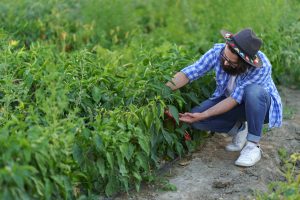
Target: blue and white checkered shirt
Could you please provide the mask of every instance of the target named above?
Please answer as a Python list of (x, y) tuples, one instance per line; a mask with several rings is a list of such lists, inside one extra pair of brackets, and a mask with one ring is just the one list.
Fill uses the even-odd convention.
[[(270, 94), (271, 98), (271, 103), (269, 111), (269, 127), (280, 127), (282, 122), (282, 108), (281, 99), (273, 81), (271, 75), (271, 69), (272, 67), (267, 57), (259, 50), (258, 54), (261, 59), (263, 63), (263, 67), (254, 67), (250, 68), (244, 73), (236, 77), (236, 86), (231, 95), (232, 98), (236, 100), (240, 104), (242, 101), (245, 86), (255, 83), (264, 87), (266, 91)], [(224, 43), (221, 44), (216, 44), (197, 61), (193, 64), (181, 70), (188, 78), (190, 82), (195, 80), (199, 78), (209, 71), (214, 70), (216, 74), (216, 79), (217, 87), (211, 98), (214, 99), (224, 95), (230, 76), (222, 70), (221, 64), (220, 53), (224, 49), (225, 45)]]

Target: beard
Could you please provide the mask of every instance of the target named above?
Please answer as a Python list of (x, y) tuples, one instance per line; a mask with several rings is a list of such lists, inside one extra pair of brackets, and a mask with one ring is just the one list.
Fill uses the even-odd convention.
[(245, 72), (246, 72), (247, 68), (247, 67), (238, 66), (233, 68), (233, 67), (229, 65), (225, 65), (224, 62), (224, 60), (221, 61), (221, 66), (222, 68), (227, 74), (235, 76), (239, 75)]

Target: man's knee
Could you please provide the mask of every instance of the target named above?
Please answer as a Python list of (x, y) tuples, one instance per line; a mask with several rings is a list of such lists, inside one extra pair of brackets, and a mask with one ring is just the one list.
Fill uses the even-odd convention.
[(244, 100), (253, 101), (251, 100), (259, 99), (265, 97), (265, 93), (266, 93), (265, 89), (261, 86), (257, 84), (253, 84), (246, 86), (244, 89)]

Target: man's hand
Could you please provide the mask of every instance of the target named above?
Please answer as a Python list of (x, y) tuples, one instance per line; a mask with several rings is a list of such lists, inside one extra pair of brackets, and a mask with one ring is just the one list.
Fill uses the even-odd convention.
[(204, 120), (206, 117), (204, 113), (179, 113), (179, 120), (183, 122), (190, 123), (195, 123), (193, 122)]
[(189, 113), (179, 114), (179, 120), (183, 122), (192, 123), (194, 122), (203, 120), (211, 117), (214, 116), (222, 114), (230, 110), (239, 104), (231, 97), (227, 97), (227, 98), (215, 105), (203, 112), (199, 113)]

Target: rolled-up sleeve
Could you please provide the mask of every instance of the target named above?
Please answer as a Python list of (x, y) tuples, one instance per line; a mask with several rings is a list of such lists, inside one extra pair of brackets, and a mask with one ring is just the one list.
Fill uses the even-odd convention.
[(270, 77), (271, 79), (271, 65), (266, 65), (264, 66), (259, 68), (255, 68), (250, 71), (252, 72), (248, 74), (245, 78), (240, 80), (237, 84), (231, 96), (234, 99), (240, 104), (242, 103), (244, 92), (244, 88), (249, 85), (251, 84), (255, 84), (262, 85), (262, 86), (267, 82)]
[(214, 67), (217, 61), (218, 57), (216, 54), (216, 49), (214, 48), (216, 47), (212, 48), (208, 51), (197, 61), (191, 65), (186, 67), (180, 71), (182, 72), (187, 76), (190, 82), (196, 80), (204, 75)]

